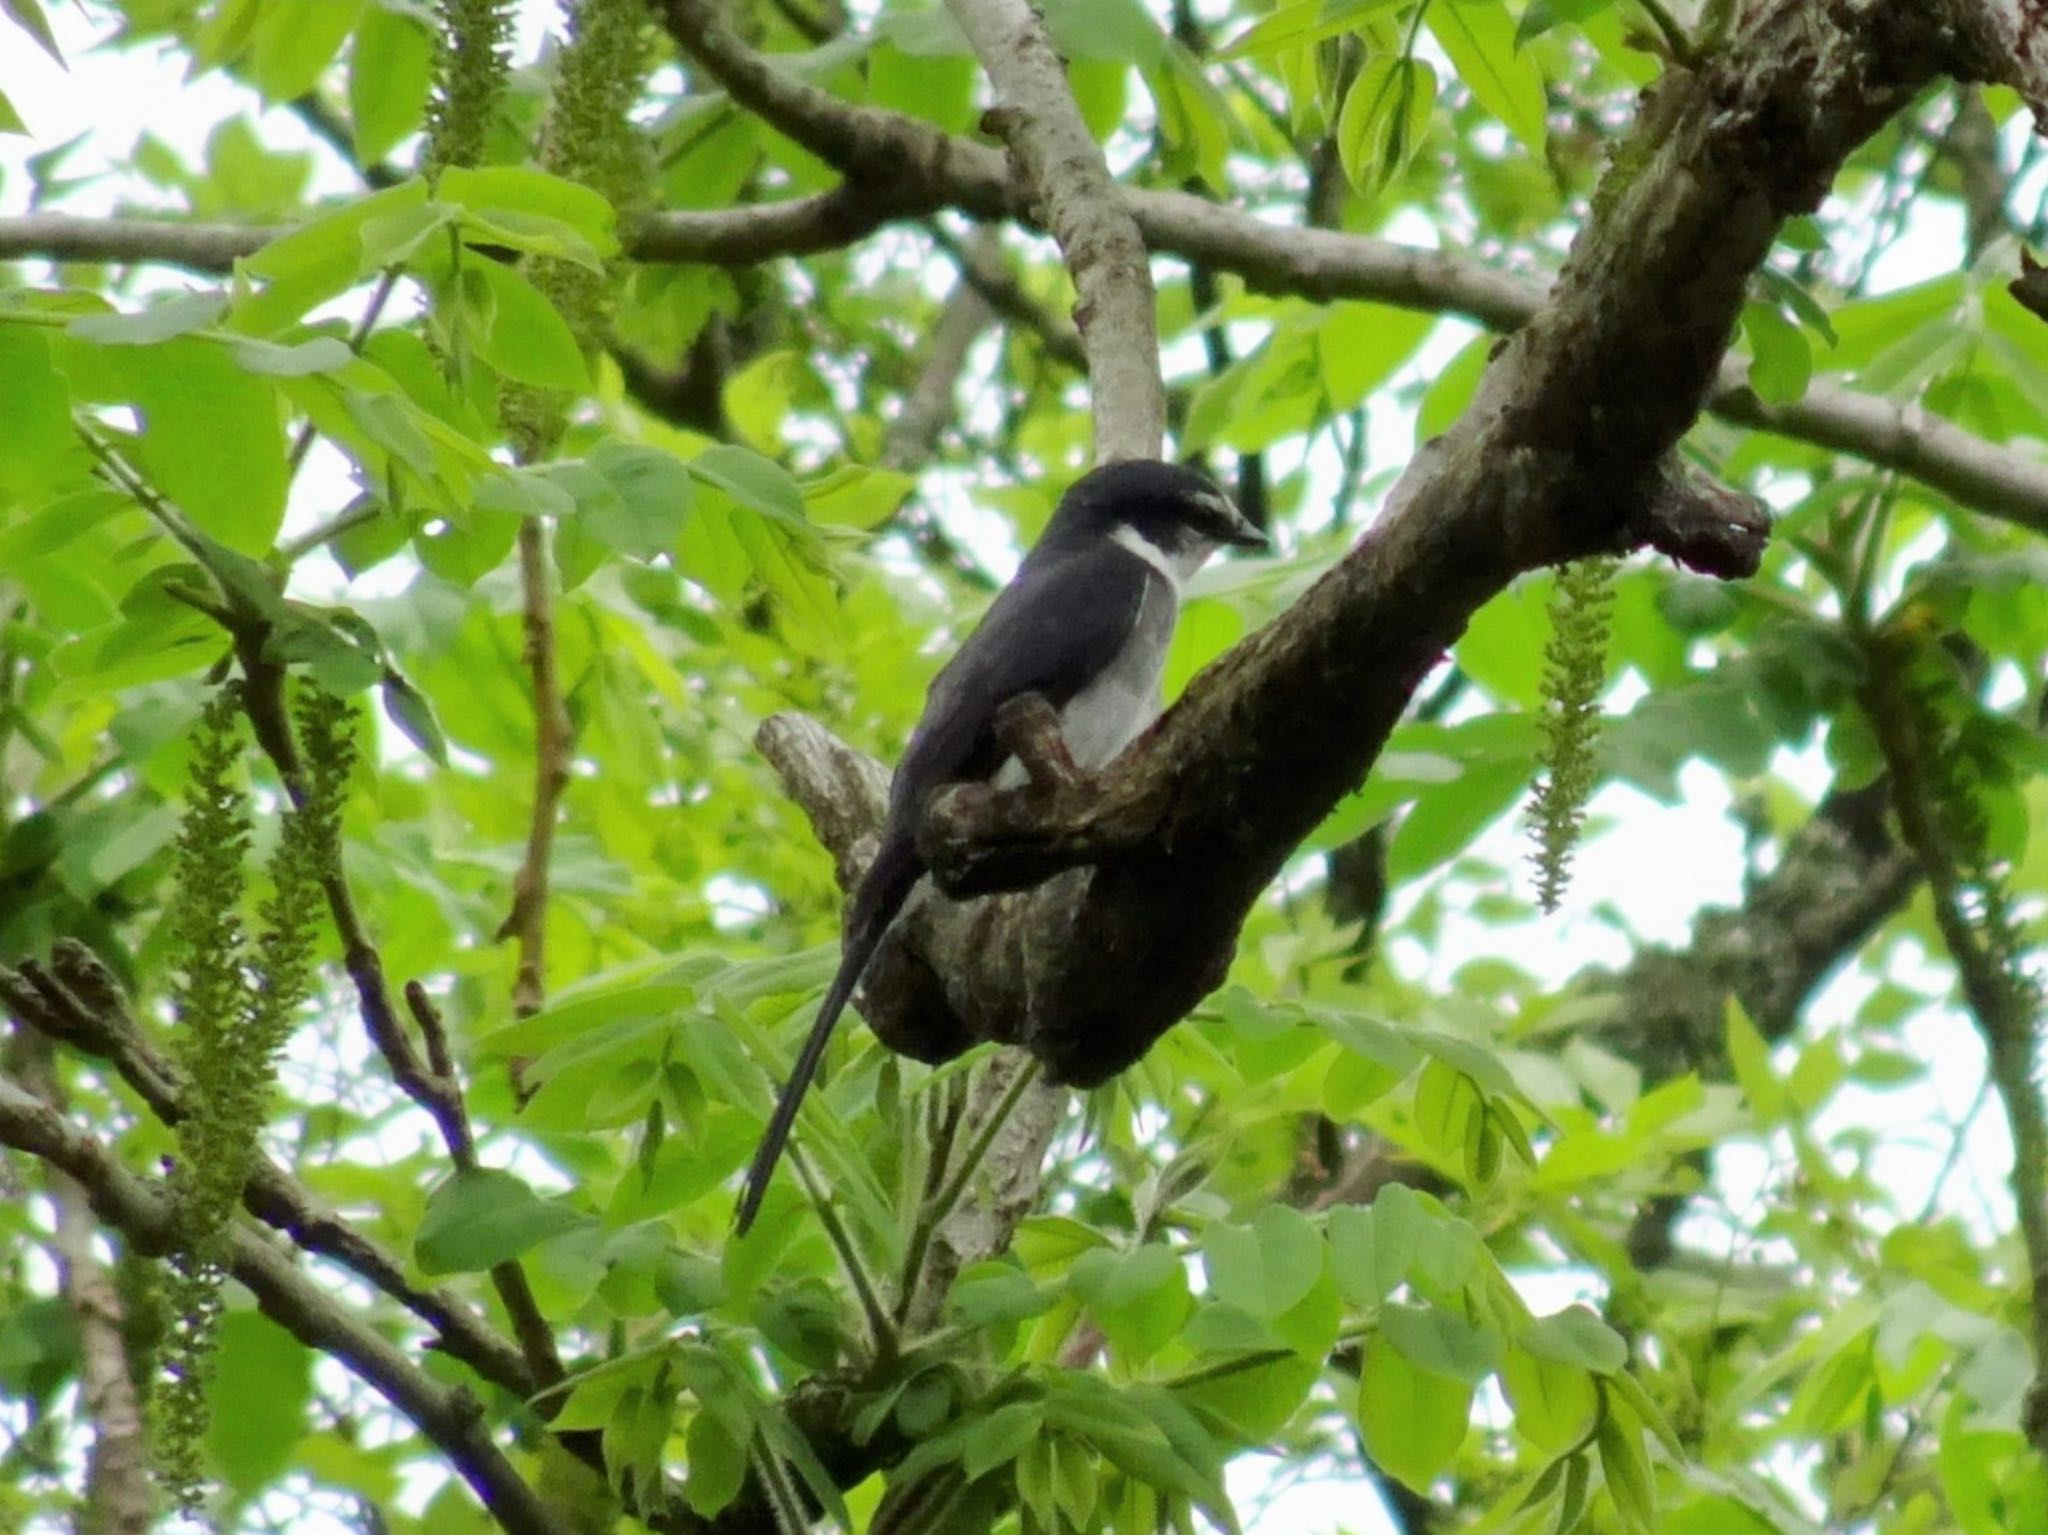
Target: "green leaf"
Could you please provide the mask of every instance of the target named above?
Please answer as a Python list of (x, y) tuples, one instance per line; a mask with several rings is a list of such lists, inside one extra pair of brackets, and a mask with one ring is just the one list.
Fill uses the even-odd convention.
[(1459, 781), (1422, 794), (1396, 831), (1388, 860), (1389, 877), (1398, 885), (1427, 872), (1463, 851), (1484, 829), (1518, 803), (1531, 769), (1526, 761), (1476, 764)]
[(1322, 405), (1313, 334), (1302, 324), (1278, 327), (1263, 346), (1196, 390), (1181, 439), (1189, 451), (1220, 443), (1241, 452), (1259, 451), (1275, 442), (1306, 432), (1315, 423)]
[(1575, 1305), (1530, 1323), (1517, 1338), (1518, 1345), (1537, 1358), (1574, 1366), (1599, 1375), (1610, 1375), (1625, 1368), (1629, 1354), (1626, 1341), (1587, 1306)]
[(1428, 1218), (1419, 1197), (1406, 1184), (1391, 1182), (1376, 1195), (1371, 1210), (1374, 1232), (1373, 1253), (1377, 1282), (1383, 1297), (1407, 1279), (1421, 1245), (1422, 1233)]
[[(134, 506), (125, 494), (109, 489), (93, 488), (59, 496), (26, 517), (0, 527), (0, 564), (12, 564), (56, 553), (111, 515)], [(6, 443), (4, 412), (0, 413), (0, 448)]]
[(1163, 1244), (1151, 1243), (1121, 1253), (1101, 1248), (1082, 1254), (1069, 1273), (1070, 1290), (1087, 1303), (1091, 1314), (1111, 1342), (1134, 1362), (1150, 1358), (1179, 1332), (1192, 1308), (1184, 1266), (1178, 1254)]
[(1545, 81), (1532, 52), (1517, 50), (1514, 20), (1500, 0), (1446, 0), (1430, 7), (1427, 23), (1459, 74), (1481, 105), (1499, 120), (1540, 160), (1547, 145)]
[(432, 39), (417, 17), (377, 2), (366, 7), (356, 33), (350, 59), (348, 93), (353, 145), (359, 162), (373, 165), (422, 125), (432, 74)]
[(1375, 13), (1393, 9), (1404, 0), (1295, 0), (1278, 8), (1231, 41), (1218, 56), (1225, 59), (1296, 49), (1354, 29)]
[(452, 1175), (430, 1194), (415, 1240), (415, 1256), (423, 1271), (430, 1274), (483, 1271), (510, 1259), (541, 1242), (595, 1224), (589, 1217), (558, 1201), (543, 1201), (517, 1176), (501, 1170), (477, 1169)]
[(294, 100), (312, 90), (354, 26), (363, 0), (265, 0), (252, 39), (250, 76), (269, 102)]
[(1370, 303), (1338, 302), (1327, 308), (1316, 333), (1317, 354), (1330, 410), (1347, 412), (1360, 404), (1410, 358), (1437, 324), (1435, 315)]
[(106, 345), (140, 346), (153, 345), (211, 326), (228, 306), (228, 295), (217, 290), (201, 290), (156, 300), (141, 310), (126, 313), (116, 312), (84, 315), (72, 321), (67, 330), (74, 337)]
[(1382, 1287), (1377, 1251), (1378, 1234), (1372, 1209), (1342, 1204), (1331, 1210), (1328, 1217), (1328, 1237), (1331, 1247), (1333, 1271), (1344, 1296), (1353, 1306), (1366, 1307), (1378, 1305), (1406, 1273)]
[(1382, 1335), (1368, 1339), (1360, 1373), (1357, 1418), (1366, 1449), (1378, 1466), (1417, 1492), (1426, 1492), (1434, 1478), (1451, 1464), (1468, 1431), (1474, 1387), (1466, 1381), (1419, 1368)]
[(354, 360), (354, 354), (346, 343), (335, 337), (321, 336), (291, 345), (282, 345), (251, 337), (233, 337), (228, 344), (230, 353), (238, 365), (252, 373), (283, 377), (299, 377), (336, 371)]
[(313, 1353), (276, 1323), (254, 1310), (235, 1310), (223, 1317), (210, 1392), (212, 1414), (206, 1441), (209, 1456), (229, 1485), (244, 1495), (258, 1493), (288, 1469), (307, 1430), (306, 1410), (312, 1395)]
[(1437, 1151), (1451, 1158), (1462, 1154), (1466, 1146), (1469, 1121), (1483, 1113), (1483, 1101), (1469, 1075), (1440, 1059), (1432, 1059), (1425, 1067), (1416, 1085), (1414, 1109), (1415, 1127)]
[(584, 460), (613, 494), (603, 505), (578, 505), (583, 529), (609, 547), (632, 558), (650, 559), (675, 549), (695, 496), (695, 483), (683, 462), (661, 449), (613, 439), (598, 444)]
[(991, 1261), (974, 1265), (963, 1272), (950, 1293), (949, 1305), (960, 1321), (970, 1326), (985, 1327), (1007, 1322), (1019, 1322), (1045, 1313), (1055, 1302), (1055, 1296), (1039, 1288), (1026, 1273), (1005, 1263)]
[(744, 1484), (749, 1467), (746, 1448), (712, 1412), (700, 1411), (692, 1418), (684, 1436), (686, 1473), (682, 1489), (684, 1501), (701, 1519), (712, 1519), (732, 1502)]
[(1210, 1292), (1221, 1300), (1244, 1308), (1253, 1315), (1269, 1321), (1288, 1311), (1306, 1297), (1324, 1271), (1325, 1246), (1306, 1217), (1287, 1205), (1270, 1205), (1259, 1213), (1252, 1227), (1214, 1223), (1203, 1235), (1204, 1265)]
[(404, 206), (366, 221), (361, 227), (359, 267), (362, 271), (396, 268), (412, 262), (424, 250), (430, 252), (429, 264), (438, 265), (444, 248), (434, 240), (438, 233), (461, 222), (460, 211), (442, 202)]
[(39, 0), (0, 0), (0, 9), (34, 40), (60, 68), (68, 68), (47, 21)]
[[(614, 209), (601, 194), (579, 183), (538, 170), (512, 166), (450, 167), (444, 170), (436, 191), (442, 200), (462, 207), (474, 216), (474, 227), (499, 234), (516, 233), (527, 239), (540, 238), (551, 226), (602, 259), (619, 253)], [(503, 242), (525, 250), (539, 247), (508, 238)], [(543, 252), (566, 256), (565, 249)]]
[(891, 470), (848, 464), (837, 467), (821, 477), (805, 483), (802, 488), (803, 503), (811, 520), (820, 524), (846, 526), (868, 531), (891, 518), (916, 487), (913, 477)]
[(274, 239), (241, 263), (241, 270), (267, 284), (261, 293), (237, 300), (234, 317), (239, 328), (261, 335), (300, 319), (310, 308), (348, 289), (365, 271), (363, 236), (367, 224), (428, 205), (424, 181), (416, 178), (350, 202)]
[(1559, 1453), (1582, 1441), (1600, 1410), (1599, 1394), (1591, 1375), (1583, 1367), (1534, 1356), (1520, 1349), (1510, 1349), (1499, 1365), (1502, 1386), (1514, 1411), (1517, 1429), (1537, 1448), (1551, 1454)]
[(1613, 4), (1616, 0), (1531, 0), (1517, 29), (1515, 43), (1519, 49), (1564, 21), (1584, 23)]
[(1607, 1489), (1626, 1528), (1647, 1531), (1657, 1528), (1656, 1503), (1649, 1465), (1642, 1448), (1640, 1429), (1610, 1411), (1601, 1421), (1596, 1438)]
[(1391, 1302), (1382, 1307), (1379, 1321), (1383, 1338), (1419, 1369), (1475, 1383), (1495, 1368), (1503, 1353), (1503, 1339), (1491, 1326), (1471, 1322), (1439, 1306), (1420, 1306)]
[(385, 713), (406, 737), (438, 766), (448, 765), (447, 742), (430, 702), (410, 681), (395, 672), (387, 672), (382, 679), (381, 696)]
[(0, 395), (8, 404), (0, 413), (0, 489), (29, 501), (57, 488), (52, 481), (66, 457), (80, 452), (72, 419), (69, 387), (53, 362), (50, 340), (37, 330), (0, 323)]
[(700, 1315), (723, 1304), (727, 1296), (728, 1288), (721, 1266), (708, 1259), (667, 1246), (657, 1261), (653, 1277), (655, 1291), (662, 1305), (671, 1316), (679, 1319)]
[[(867, 83), (870, 105), (924, 119), (951, 133), (964, 132), (971, 124), (975, 70), (971, 59), (963, 55), (917, 55), (886, 41), (873, 48), (868, 55)], [(886, 35), (906, 14), (886, 9), (877, 15), (877, 31)]]
[(591, 385), (582, 350), (569, 325), (552, 303), (515, 268), (492, 260), (466, 263), (462, 274), (465, 296), (482, 313), (482, 333), (474, 338), (478, 355), (503, 375), (538, 388), (583, 392)]
[(132, 401), (145, 425), (136, 452), (154, 485), (188, 515), (199, 528), (233, 550), (254, 556), (269, 550), (281, 525), (288, 477), (283, 424), (276, 390), (268, 381), (243, 371), (223, 349), (188, 337), (129, 351), (126, 369)]
[(1685, 1462), (1686, 1451), (1673, 1426), (1639, 1381), (1626, 1371), (1619, 1371), (1603, 1378), (1602, 1387), (1610, 1396), (1609, 1410), (1614, 1411), (1617, 1403), (1624, 1404), (1653, 1433), (1676, 1461)]
[(1725, 1038), (1730, 1062), (1744, 1096), (1759, 1120), (1767, 1124), (1782, 1120), (1787, 1110), (1787, 1093), (1772, 1064), (1768, 1047), (1741, 1005), (1731, 994), (1727, 1000), (1725, 1012)]
[(976, 1421), (966, 1434), (961, 1451), (962, 1468), (970, 1481), (977, 1480), (992, 1470), (1015, 1461), (1026, 1446), (1040, 1434), (1043, 1420), (1043, 1407), (1038, 1401), (1023, 1401), (1001, 1406)]
[(1019, 1504), (1030, 1514), (1032, 1522), (1037, 1528), (1052, 1529), (1059, 1527), (1059, 1520), (1053, 1476), (1053, 1438), (1040, 1435), (1021, 1447), (1015, 1461), (1014, 1476)]
[(803, 494), (796, 480), (779, 464), (751, 450), (734, 445), (717, 445), (707, 449), (687, 464), (691, 474), (727, 493), (739, 504), (761, 515), (794, 525), (803, 524)]
[(1753, 303), (1743, 306), (1742, 329), (1751, 349), (1750, 386), (1761, 400), (1771, 404), (1793, 403), (1804, 395), (1813, 373), (1813, 350), (1804, 332), (1789, 321), (1773, 306)]
[(1427, 131), (1437, 94), (1436, 72), (1427, 62), (1403, 55), (1378, 55), (1360, 70), (1345, 98), (1336, 133), (1340, 161), (1349, 180), (1361, 195), (1369, 197), (1398, 177), (1413, 156)]
[(0, 91), (0, 134), (29, 135), (29, 130), (10, 98), (4, 91)]
[(282, 613), (264, 649), (265, 659), (302, 666), (324, 691), (346, 698), (377, 684), (386, 667), (372, 635), (370, 645), (325, 615), (293, 607)]
[(800, 1364), (816, 1371), (835, 1368), (850, 1344), (835, 1295), (821, 1281), (812, 1278), (760, 1298), (753, 1309), (752, 1320), (768, 1341)]
[(1275, 1355), (1260, 1353), (1241, 1360), (1225, 1360), (1197, 1373), (1195, 1380), (1174, 1384), (1175, 1395), (1209, 1417), (1226, 1423), (1242, 1442), (1253, 1444), (1268, 1440), (1287, 1426), (1322, 1374), (1322, 1361), (1299, 1353)]

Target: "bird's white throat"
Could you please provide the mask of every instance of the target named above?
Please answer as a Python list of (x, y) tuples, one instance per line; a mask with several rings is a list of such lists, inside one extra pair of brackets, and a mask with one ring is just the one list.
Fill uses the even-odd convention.
[(1215, 544), (1192, 534), (1185, 549), (1169, 552), (1147, 538), (1134, 526), (1123, 524), (1115, 528), (1110, 537), (1113, 542), (1147, 563), (1169, 583), (1177, 600), (1181, 596), (1188, 581), (1214, 551)]

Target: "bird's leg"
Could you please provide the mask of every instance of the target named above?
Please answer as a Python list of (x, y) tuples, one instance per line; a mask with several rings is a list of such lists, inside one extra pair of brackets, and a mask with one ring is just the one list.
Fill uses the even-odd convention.
[(1075, 788), (1086, 782), (1087, 775), (1075, 764), (1062, 734), (1057, 713), (1042, 693), (1028, 692), (1006, 701), (997, 709), (993, 728), (998, 741), (1023, 767), (1033, 788), (1043, 791)]

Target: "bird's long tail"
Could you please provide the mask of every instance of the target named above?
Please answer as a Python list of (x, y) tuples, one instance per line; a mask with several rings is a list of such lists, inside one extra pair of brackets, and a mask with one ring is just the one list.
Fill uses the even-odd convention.
[(855, 896), (846, 931), (840, 964), (748, 1169), (736, 1213), (736, 1233), (744, 1236), (754, 1221), (792, 1129), (801, 1102), (818, 1069), (837, 1022), (867, 966), (923, 870), (911, 837), (887, 833)]

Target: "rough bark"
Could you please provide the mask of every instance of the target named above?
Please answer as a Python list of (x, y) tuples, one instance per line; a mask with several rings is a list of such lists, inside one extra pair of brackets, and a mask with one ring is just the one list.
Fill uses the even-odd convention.
[(969, 893), (1032, 883), (1065, 866), (1092, 865), (1025, 896), (927, 915), (947, 1010), (931, 1009), (928, 983), (906, 984), (901, 1008), (882, 986), (870, 987), (870, 1015), (957, 1019), (968, 1036), (1023, 1043), (1062, 1081), (1096, 1082), (1129, 1064), (1222, 978), (1242, 917), (1301, 839), (1363, 778), (1416, 687), (1480, 605), (1525, 570), (1646, 541), (1726, 575), (1746, 574), (1760, 553), (1762, 525), (1738, 499), (1673, 481), (1665, 457), (1713, 392), (1749, 281), (1784, 219), (1816, 206), (1846, 154), (1951, 61), (1945, 32), (1922, 13), (1781, 1), (1755, 10), (1732, 46), (1694, 72), (1672, 71), (1650, 95), (1548, 304), (1502, 346), (1461, 423), (1418, 455), (1377, 526), (1295, 606), (1197, 679), (1177, 706), (1084, 795), (953, 793), (928, 816), (925, 843), (944, 884)]

